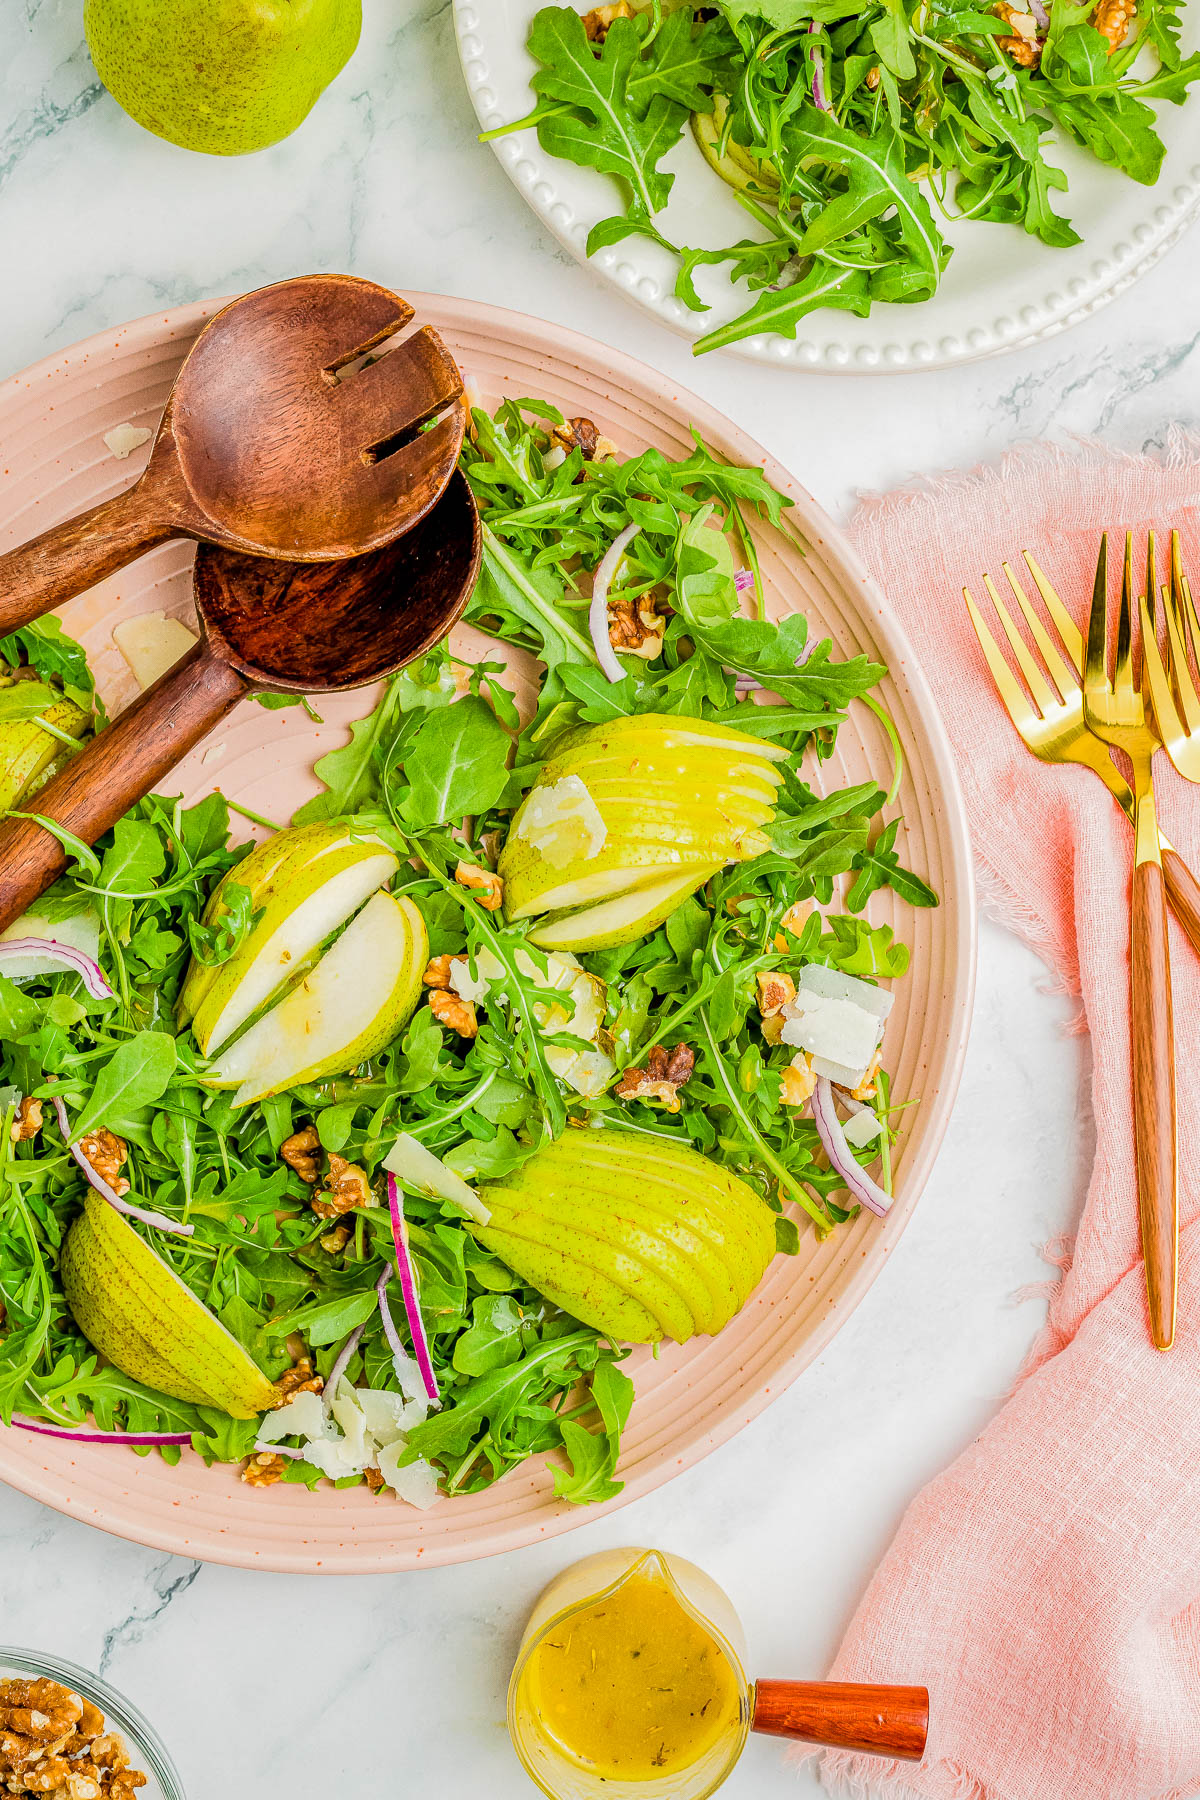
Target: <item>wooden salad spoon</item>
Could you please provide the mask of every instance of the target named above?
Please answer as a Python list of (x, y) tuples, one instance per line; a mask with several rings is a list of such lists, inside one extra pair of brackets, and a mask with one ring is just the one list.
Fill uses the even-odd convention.
[(178, 373), (144, 471), (132, 487), (0, 557), (0, 636), (32, 621), (170, 538), (189, 536), (239, 552), (305, 562), (349, 558), (380, 548), (416, 525), (438, 501), (457, 463), (466, 421), (460, 372), (435, 331), (424, 326), (372, 362), (362, 359), (413, 320), (413, 306), (387, 289), (357, 278), (327, 274), (292, 279), (248, 294), (219, 311), (200, 333)]
[[(256, 692), (308, 694), (346, 690), (370, 684), (404, 666), (440, 640), (461, 615), (476, 581), (482, 538), (474, 499), (464, 475), (454, 472), (439, 503), (406, 535), (363, 556), (337, 563), (282, 562), (201, 545), (192, 581), (202, 639), (30, 800), (29, 809), (90, 845), (146, 794), (246, 695)], [(27, 814), (0, 820), (0, 931), (17, 919), (66, 867), (66, 853), (55, 835)]]

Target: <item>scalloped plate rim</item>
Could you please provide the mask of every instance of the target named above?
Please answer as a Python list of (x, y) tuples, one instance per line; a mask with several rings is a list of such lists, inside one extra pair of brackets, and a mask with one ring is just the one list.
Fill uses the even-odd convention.
[[(1186, 173), (1169, 167), (1176, 133), (1168, 133), (1168, 167), (1158, 185), (1144, 189), (1148, 217), (1135, 225), (1129, 241), (1121, 240), (1096, 255), (1090, 277), (1073, 276), (1061, 291), (1016, 293), (992, 322), (976, 321), (957, 337), (940, 334), (936, 322), (945, 293), (911, 307), (876, 305), (873, 317), (899, 318), (902, 314), (929, 321), (927, 329), (910, 338), (900, 324), (887, 344), (835, 335), (832, 323), (823, 335), (811, 331), (813, 319), (853, 321), (853, 315), (823, 309), (802, 322), (794, 340), (767, 333), (727, 346), (725, 353), (776, 368), (794, 368), (809, 373), (872, 374), (939, 370), (1032, 347), (1084, 321), (1128, 289), (1172, 249), (1200, 212), (1200, 93), (1191, 98), (1194, 166)], [(504, 171), (545, 226), (581, 265), (674, 333), (694, 341), (714, 320), (689, 311), (665, 288), (657, 268), (665, 267), (666, 253), (643, 240), (630, 239), (588, 257), (583, 242), (597, 215), (578, 190), (594, 177), (544, 152), (531, 132), (490, 142)], [(456, 37), (464, 82), (481, 127), (490, 128), (527, 110), (532, 96), (519, 80), (495, 79), (486, 61), (489, 33), (504, 32), (512, 6), (532, 13), (536, 0), (481, 0), (489, 12), (487, 27), (481, 26), (479, 0), (452, 0)], [(497, 85), (511, 98), (511, 107), (498, 106)], [(730, 318), (747, 303), (741, 289), (737, 306), (729, 309)], [(1169, 119), (1176, 109), (1168, 103), (1158, 114)], [(1015, 327), (1017, 314), (1026, 321), (1026, 330)]]

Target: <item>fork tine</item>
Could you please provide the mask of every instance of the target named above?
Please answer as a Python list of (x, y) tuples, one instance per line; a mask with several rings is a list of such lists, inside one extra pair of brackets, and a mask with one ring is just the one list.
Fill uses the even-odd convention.
[(1116, 654), (1112, 688), (1126, 697), (1132, 696), (1134, 691), (1132, 671), (1132, 534), (1127, 531), (1125, 537), (1118, 616)]
[(989, 628), (985, 623), (969, 589), (963, 587), (964, 598), (973, 627), (1001, 698), (1018, 732), (1023, 733), (1037, 724), (1037, 716), (1026, 694), (1012, 672)]
[(1146, 602), (1147, 612), (1153, 627), (1156, 611), (1156, 598), (1159, 588), (1155, 532), (1151, 529), (1147, 534), (1145, 574), (1143, 596)]
[(1200, 729), (1200, 704), (1188, 663), (1185, 631), (1190, 635), (1190, 627), (1184, 611), (1183, 585), (1172, 559), (1172, 582), (1161, 589), (1167, 632), (1171, 678), (1188, 735)]
[(1108, 532), (1103, 534), (1097, 564), (1088, 627), (1084, 676), (1085, 691), (1111, 692), (1107, 671), (1107, 570)]
[(1172, 593), (1179, 596), (1180, 610), (1186, 621), (1192, 652), (1200, 668), (1200, 624), (1187, 577), (1183, 570), (1179, 531), (1172, 532), (1171, 553), (1171, 575)]
[[(1155, 624), (1148, 597), (1143, 594), (1140, 604), (1140, 618), (1142, 633), (1143, 674), (1150, 691), (1153, 711), (1160, 737), (1167, 743), (1172, 743), (1184, 734), (1156, 636)], [(1165, 588), (1163, 594), (1163, 611), (1170, 615)]]
[(1083, 639), (1078, 627), (1059, 596), (1030, 552), (1026, 551), (1023, 556), (1049, 614), (1078, 676), (1083, 672)]
[(1031, 693), (1036, 707), (1043, 713), (1059, 705), (1059, 696), (1052, 692), (1042, 672), (1003, 602), (990, 576), (985, 573), (983, 580), (1002, 627)]
[(1001, 565), (1015, 595), (1029, 629), (1063, 701), (1078, 693), (1078, 672), (1069, 668), (1043, 624), (1010, 564), (1006, 561)]

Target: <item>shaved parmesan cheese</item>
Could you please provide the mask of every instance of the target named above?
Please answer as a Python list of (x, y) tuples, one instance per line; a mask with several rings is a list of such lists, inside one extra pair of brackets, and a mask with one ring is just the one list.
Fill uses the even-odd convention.
[(152, 612), (121, 621), (113, 628), (113, 640), (142, 690), (149, 687), (178, 662), (198, 641), (197, 636), (178, 620), (159, 612)]
[(385, 1481), (402, 1499), (422, 1510), (429, 1510), (439, 1499), (437, 1471), (427, 1462), (420, 1459), (403, 1468), (397, 1468), (396, 1464), (403, 1451), (403, 1445), (393, 1444), (381, 1450), (378, 1467)]
[(129, 423), (122, 423), (104, 434), (103, 441), (115, 459), (124, 460), (135, 450), (150, 440), (153, 435), (152, 430), (142, 427), (136, 427)]
[(437, 1500), (437, 1474), (428, 1463), (416, 1462), (411, 1469), (397, 1471), (396, 1463), (404, 1451), (407, 1433), (428, 1416), (428, 1402), (411, 1400), (387, 1390), (357, 1389), (343, 1379), (327, 1408), (323, 1399), (312, 1392), (300, 1393), (262, 1422), (255, 1449), (270, 1452), (285, 1438), (300, 1438), (299, 1455), (333, 1481), (364, 1474), (367, 1469), (379, 1469), (399, 1497), (425, 1509)]
[[(564, 991), (564, 1003), (535, 1001), (533, 1013), (544, 1037), (568, 1034), (595, 1046), (605, 1017), (606, 987), (601, 979), (583, 970), (571, 952), (546, 953), (544, 970), (529, 952), (517, 951), (516, 968), (533, 987)], [(601, 1092), (615, 1070), (615, 1062), (597, 1048), (584, 1053), (569, 1046), (548, 1045), (545, 1052), (547, 1064), (556, 1076), (580, 1094), (591, 1097)], [(490, 987), (501, 980), (505, 971), (497, 958), (486, 949), (476, 954), (474, 975), (467, 960), (453, 960), (450, 970), (450, 986), (461, 998), (476, 1003), (485, 1002)], [(404, 1171), (387, 1160), (384, 1164), (404, 1179)]]
[(873, 1057), (879, 1039), (879, 1020), (852, 1001), (827, 998), (802, 988), (794, 1001), (783, 1008), (784, 1022), (781, 1035), (784, 1042), (845, 1067), (865, 1070)]
[(472, 1188), (415, 1138), (402, 1132), (382, 1165), (406, 1184), (425, 1194), (446, 1200), (459, 1207), (478, 1224), (486, 1226), (492, 1216)]
[(843, 1134), (847, 1142), (856, 1148), (862, 1148), (873, 1141), (879, 1136), (883, 1123), (876, 1114), (867, 1107), (843, 1123)]
[(527, 842), (554, 868), (561, 869), (575, 862), (588, 860), (599, 854), (608, 839), (607, 827), (583, 780), (571, 773), (544, 787), (535, 789), (526, 801), (512, 836)]
[(876, 986), (818, 963), (803, 968), (797, 995), (782, 1010), (782, 1041), (811, 1053), (813, 1072), (852, 1089), (863, 1080), (878, 1048), (884, 1022), (891, 1009), (894, 996)]

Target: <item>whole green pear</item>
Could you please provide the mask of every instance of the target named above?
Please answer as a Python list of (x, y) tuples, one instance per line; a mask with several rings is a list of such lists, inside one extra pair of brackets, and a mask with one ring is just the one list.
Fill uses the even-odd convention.
[(84, 18), (89, 47), (100, 78), (119, 104), (144, 128), (184, 148), (219, 155), (239, 155), (263, 149), (293, 133), (353, 53), (361, 34), (361, 0), (85, 0)]

